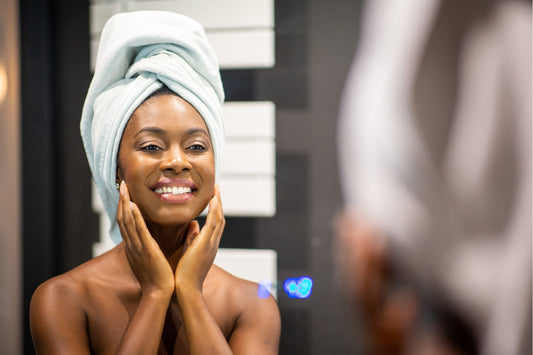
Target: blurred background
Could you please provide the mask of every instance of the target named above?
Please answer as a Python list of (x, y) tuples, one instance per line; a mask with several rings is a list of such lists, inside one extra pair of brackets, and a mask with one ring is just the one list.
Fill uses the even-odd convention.
[[(91, 178), (79, 132), (79, 121), (84, 98), (91, 79), (92, 46), (97, 38), (95, 19), (98, 14), (137, 5), (145, 8), (180, 5), (194, 1), (120, 1), (21, 0), (0, 0), (0, 113), (1, 174), (0, 321), (0, 354), (33, 354), (28, 325), (28, 303), (35, 288), (46, 279), (70, 269), (91, 258), (96, 244), (101, 243), (99, 215), (93, 208)], [(239, 63), (222, 69), (227, 102), (246, 101), (268, 102), (275, 111), (274, 157), (264, 156), (272, 162), (274, 169), (269, 170), (272, 196), (263, 194), (266, 206), (254, 216), (229, 215), (221, 246), (227, 248), (253, 248), (274, 250), (277, 254), (278, 283), (288, 278), (310, 276), (314, 281), (312, 293), (307, 299), (290, 298), (278, 285), (278, 298), (283, 324), (280, 354), (335, 354), (352, 353), (358, 349), (350, 316), (344, 311), (334, 285), (332, 253), (332, 218), (341, 205), (336, 156), (336, 120), (340, 94), (354, 51), (358, 34), (360, 1), (274, 0), (255, 1), (260, 8), (267, 8), (266, 28), (266, 59), (259, 59), (253, 64)], [(232, 15), (224, 13), (224, 6), (217, 0), (202, 8), (215, 21)], [(254, 200), (254, 195), (244, 195), (245, 199)], [(2, 85), (7, 85), (7, 92), (3, 94)]]

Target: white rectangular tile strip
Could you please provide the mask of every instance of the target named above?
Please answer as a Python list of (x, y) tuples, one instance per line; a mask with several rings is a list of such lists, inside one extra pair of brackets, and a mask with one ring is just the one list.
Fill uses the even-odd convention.
[(275, 215), (276, 211), (275, 184), (275, 180), (273, 176), (267, 176), (253, 177), (249, 176), (237, 177), (226, 177), (222, 176), (219, 183), (221, 192), (221, 197), (225, 216), (258, 217), (271, 217)]
[(259, 139), (250, 139), (245, 141), (228, 140), (224, 148), (224, 153), (222, 161), (222, 165), (221, 176), (226, 178), (238, 175), (264, 175), (273, 176), (275, 173), (275, 148), (273, 140)]
[(252, 102), (226, 102), (223, 106), (223, 112), (226, 124), (226, 135), (227, 139), (238, 138), (248, 138), (252, 137), (259, 138), (275, 138), (275, 105), (269, 101), (254, 101)]
[(274, 32), (272, 29), (250, 29), (248, 30), (214, 31), (207, 31), (207, 36), (209, 41), (217, 54), (219, 64), (222, 69), (267, 68), (273, 67), (275, 63)]

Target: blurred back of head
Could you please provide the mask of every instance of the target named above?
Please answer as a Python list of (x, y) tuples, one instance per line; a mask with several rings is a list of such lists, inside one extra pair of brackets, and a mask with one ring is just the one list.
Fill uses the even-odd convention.
[(415, 0), (399, 3), (376, 0), (366, 4), (361, 40), (342, 100), (339, 127), (339, 150), (342, 186), (346, 201), (357, 213), (378, 226), (392, 245), (394, 264), (419, 285), (439, 295), (473, 326), (486, 354), (520, 354), (524, 346), (531, 348), (531, 19), (531, 1), (507, 1)]

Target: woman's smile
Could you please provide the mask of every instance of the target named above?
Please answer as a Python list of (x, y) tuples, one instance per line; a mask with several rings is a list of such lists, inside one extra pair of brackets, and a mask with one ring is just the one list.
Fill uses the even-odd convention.
[(182, 203), (187, 201), (192, 197), (196, 190), (197, 192), (196, 186), (193, 181), (185, 179), (178, 179), (168, 178), (160, 181), (151, 188), (154, 193), (160, 197), (164, 201), (170, 203)]

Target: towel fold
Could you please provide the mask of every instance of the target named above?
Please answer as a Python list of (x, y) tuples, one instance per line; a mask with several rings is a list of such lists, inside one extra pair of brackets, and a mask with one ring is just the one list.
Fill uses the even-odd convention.
[(214, 153), (216, 175), (218, 178), (225, 133), (225, 128), (221, 106), (224, 100), (224, 93), (219, 71), (218, 60), (206, 37), (204, 29), (198, 22), (180, 14), (161, 11), (140, 11), (118, 14), (110, 18), (102, 31), (94, 75), (84, 104), (80, 126), (81, 134), (90, 167), (101, 199), (111, 222), (111, 237), (115, 243), (120, 242), (121, 236), (116, 221), (119, 193), (115, 187), (117, 166), (117, 156), (124, 128), (135, 109), (151, 94), (165, 85), (193, 106), (203, 118), (209, 131)]

